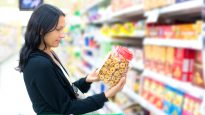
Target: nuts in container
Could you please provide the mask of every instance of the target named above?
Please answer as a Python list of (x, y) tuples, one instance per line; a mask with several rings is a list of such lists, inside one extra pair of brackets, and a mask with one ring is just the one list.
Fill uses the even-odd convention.
[(110, 87), (112, 87), (114, 86), (120, 81), (121, 77), (126, 77), (126, 75), (128, 68), (129, 62), (132, 58), (133, 56), (132, 54), (127, 48), (119, 46), (116, 46), (109, 54), (107, 59), (106, 59), (104, 63), (100, 69), (98, 76), (100, 79), (101, 80)]

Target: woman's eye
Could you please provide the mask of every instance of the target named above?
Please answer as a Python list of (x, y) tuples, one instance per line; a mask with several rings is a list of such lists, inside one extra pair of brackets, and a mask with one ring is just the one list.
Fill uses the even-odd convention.
[(56, 31), (61, 31), (65, 28), (63, 27), (60, 27), (56, 28)]
[(62, 29), (58, 29), (56, 28), (57, 31), (60, 31)]

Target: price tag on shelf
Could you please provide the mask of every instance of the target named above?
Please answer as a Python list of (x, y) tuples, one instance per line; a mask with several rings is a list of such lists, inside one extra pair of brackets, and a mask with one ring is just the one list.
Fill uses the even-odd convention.
[(158, 9), (153, 9), (155, 10), (147, 11), (145, 14), (145, 15), (147, 18), (146, 23), (156, 23), (158, 20), (160, 14), (160, 10)]

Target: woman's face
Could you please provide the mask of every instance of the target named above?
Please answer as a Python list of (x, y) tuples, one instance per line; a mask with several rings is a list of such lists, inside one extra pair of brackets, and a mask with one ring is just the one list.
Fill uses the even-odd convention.
[(53, 47), (58, 47), (59, 44), (62, 38), (64, 38), (65, 34), (64, 36), (64, 32), (63, 29), (64, 31), (65, 22), (65, 18), (64, 16), (60, 16), (59, 19), (58, 24), (55, 29), (51, 32), (47, 33), (44, 38), (47, 48), (49, 49)]

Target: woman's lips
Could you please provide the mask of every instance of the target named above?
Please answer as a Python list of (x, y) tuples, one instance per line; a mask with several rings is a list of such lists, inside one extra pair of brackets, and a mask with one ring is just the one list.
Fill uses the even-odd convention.
[(54, 41), (57, 43), (58, 43), (61, 41), (59, 40)]

